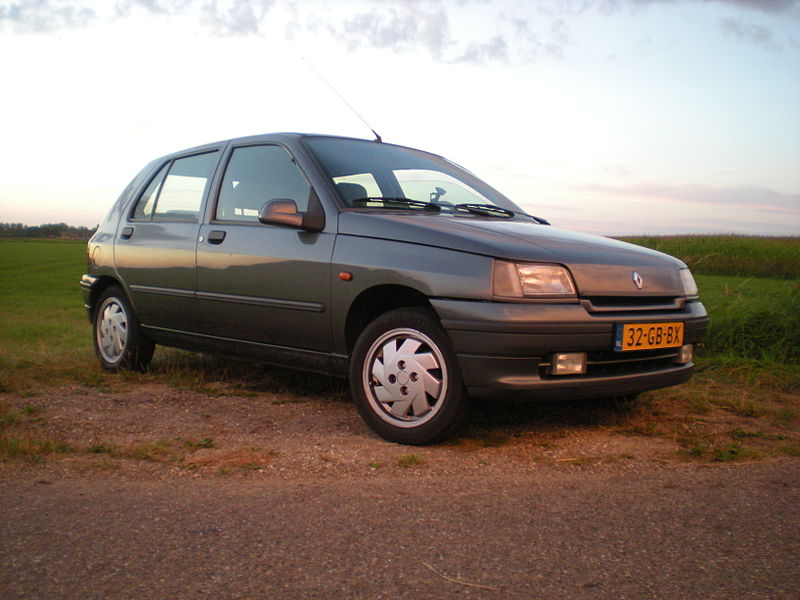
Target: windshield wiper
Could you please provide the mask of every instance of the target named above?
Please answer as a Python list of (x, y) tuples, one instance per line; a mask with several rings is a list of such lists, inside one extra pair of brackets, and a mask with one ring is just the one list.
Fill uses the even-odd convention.
[(399, 204), (410, 207), (417, 207), (429, 211), (436, 212), (440, 212), (441, 206), (433, 203), (416, 200), (403, 197), (363, 197), (352, 200), (352, 207), (367, 207), (369, 202), (382, 202), (384, 206), (392, 208), (391, 204)]
[(483, 216), (509, 218), (519, 215), (531, 218), (540, 224), (546, 225), (550, 225), (549, 221), (543, 218), (519, 211), (515, 211), (494, 205), (490, 205), (475, 203), (465, 203), (455, 205), (454, 208)]
[(511, 218), (515, 215), (514, 211), (494, 205), (490, 205), (474, 203), (462, 203), (454, 206), (455, 209), (465, 211), (484, 216), (491, 216), (507, 218)]

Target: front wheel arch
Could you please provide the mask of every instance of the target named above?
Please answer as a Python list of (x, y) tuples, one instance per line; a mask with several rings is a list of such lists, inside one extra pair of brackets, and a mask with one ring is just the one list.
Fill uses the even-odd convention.
[(357, 341), (364, 330), (369, 324), (381, 315), (396, 309), (416, 307), (434, 312), (427, 296), (415, 289), (401, 285), (380, 285), (362, 291), (355, 299), (350, 306), (346, 318), (344, 329), (347, 353), (351, 355)]

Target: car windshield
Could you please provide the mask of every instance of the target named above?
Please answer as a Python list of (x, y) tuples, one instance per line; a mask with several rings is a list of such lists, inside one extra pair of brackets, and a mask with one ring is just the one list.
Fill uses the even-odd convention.
[[(353, 208), (383, 208), (445, 212), (486, 216), (510, 216), (522, 210), (501, 194), (470, 173), (443, 158), (413, 149), (371, 141), (338, 138), (310, 137), (303, 140), (334, 184), (337, 192), (345, 206)], [(482, 206), (499, 207), (505, 211), (479, 210)]]

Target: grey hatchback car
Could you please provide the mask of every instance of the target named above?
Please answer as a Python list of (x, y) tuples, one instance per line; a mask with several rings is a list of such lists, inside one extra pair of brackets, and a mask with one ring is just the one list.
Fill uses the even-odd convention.
[(88, 271), (80, 281), (99, 361), (106, 370), (147, 368), (156, 344), (230, 355), (296, 369), (348, 376), (355, 403), (368, 426), (389, 441), (422, 445), (445, 438), (461, 420), (467, 396), (526, 396), (532, 399), (581, 398), (627, 395), (686, 382), (693, 370), (693, 351), (709, 323), (690, 270), (676, 258), (623, 242), (561, 230), (528, 213), (469, 172), (440, 156), (383, 142), (320, 135), (276, 134), (234, 139), (189, 149), (152, 161), (126, 187), (88, 244)]

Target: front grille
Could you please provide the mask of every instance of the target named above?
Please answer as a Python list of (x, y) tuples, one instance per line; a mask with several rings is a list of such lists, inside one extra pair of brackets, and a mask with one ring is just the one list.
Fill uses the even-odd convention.
[(540, 375), (541, 379), (566, 379), (586, 377), (599, 377), (652, 372), (670, 368), (675, 366), (675, 360), (678, 356), (680, 348), (663, 349), (627, 352), (599, 351), (587, 353), (587, 370), (584, 375), (566, 376), (560, 375), (554, 376), (549, 373), (550, 362), (543, 361), (539, 363)]
[(581, 302), (587, 311), (591, 313), (601, 313), (654, 311), (671, 311), (684, 309), (685, 304), (685, 297), (663, 296), (595, 296), (582, 298)]

